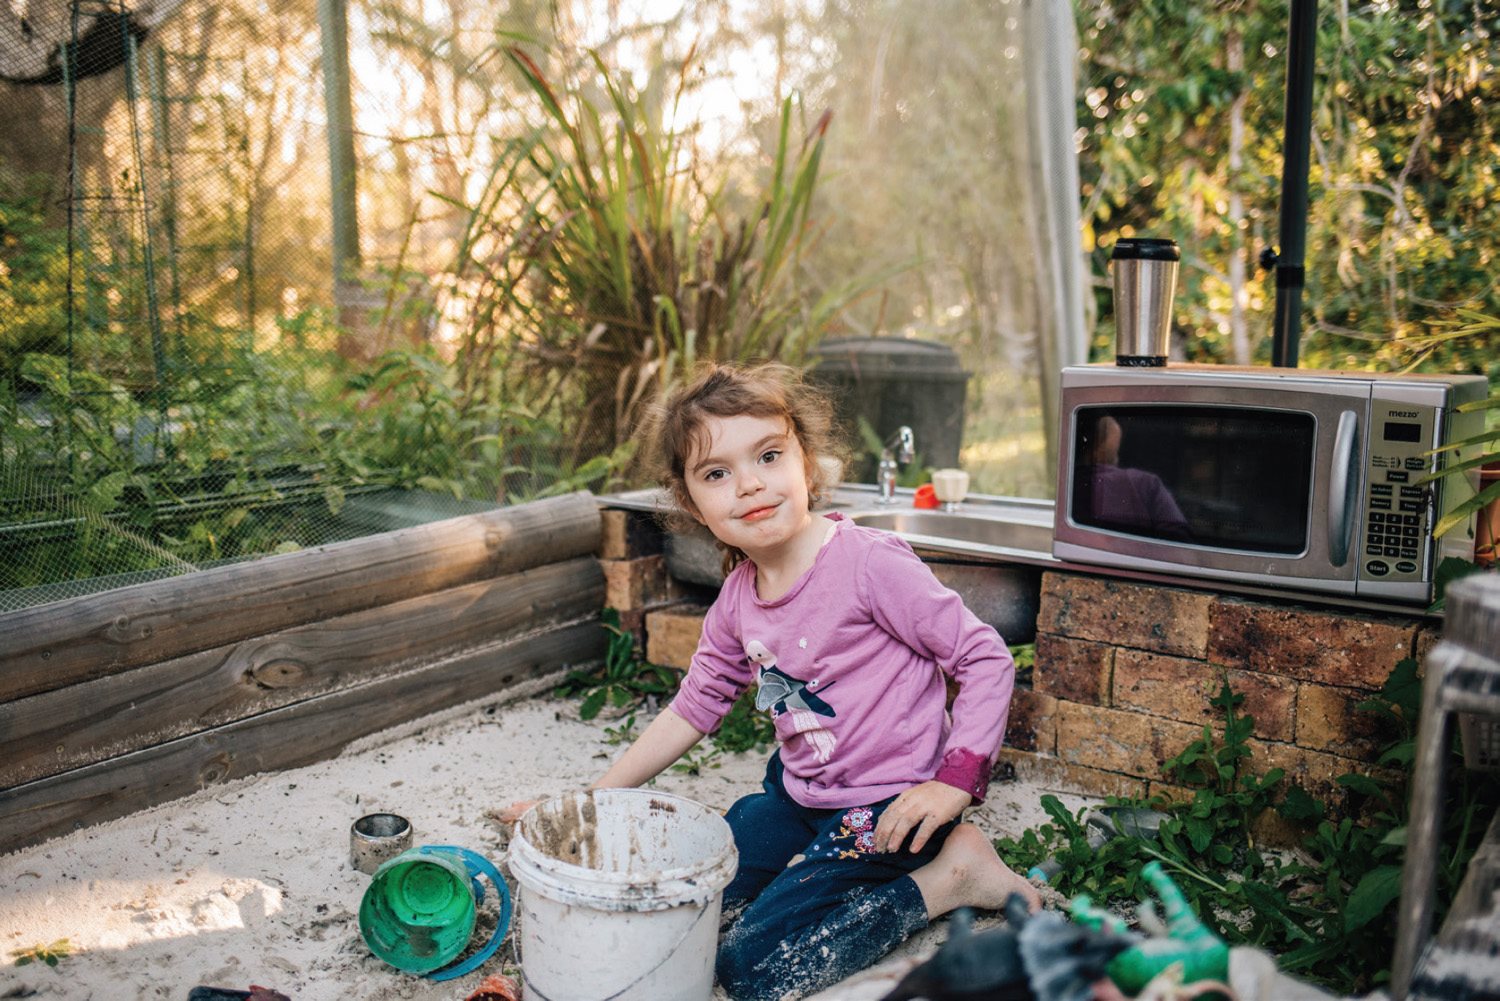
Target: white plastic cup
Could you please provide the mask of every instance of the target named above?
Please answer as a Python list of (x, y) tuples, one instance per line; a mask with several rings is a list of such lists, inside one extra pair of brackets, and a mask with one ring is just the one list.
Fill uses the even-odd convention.
[(728, 825), (716, 811), (683, 797), (636, 789), (605, 789), (571, 794), (539, 803), (518, 820), (510, 845), (509, 867), (519, 883), (520, 943), (525, 998), (549, 1001), (706, 1001), (711, 996), (722, 893), (737, 871), (737, 854)]
[(951, 512), (966, 498), (969, 486), (969, 474), (962, 469), (947, 468), (935, 470), (932, 474), (932, 482), (935, 494), (938, 500), (944, 503), (946, 510)]

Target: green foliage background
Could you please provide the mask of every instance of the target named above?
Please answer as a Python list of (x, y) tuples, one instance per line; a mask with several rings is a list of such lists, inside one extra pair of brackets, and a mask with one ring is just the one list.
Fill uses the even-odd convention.
[[(1500, 76), (1495, 69), (1500, 12), (1492, 5), (1436, 0), (1393, 0), (1386, 2), (1318, 5), (1304, 335), (1300, 353), (1303, 366), (1391, 370), (1412, 360), (1407, 342), (1462, 307), (1495, 316), (1500, 309), (1496, 262), (1500, 241)], [(1274, 289), (1255, 259), (1278, 238), (1288, 8), (1283, 4), (1224, 1), (1188, 5), (1164, 0), (1080, 0), (1076, 5), (1083, 58), (1079, 112), (1086, 221), (1101, 319), (1095, 343), (1102, 349), (1113, 340), (1106, 258), (1115, 238), (1131, 235), (1173, 236), (1185, 248), (1177, 318), (1190, 359), (1268, 363)], [(1500, 375), (1500, 355), (1493, 333), (1424, 354), (1422, 368)], [(1243, 311), (1244, 341), (1233, 341), (1235, 305)]]
[[(83, 96), (73, 160), (59, 95), (10, 87), (0, 124), (0, 300), (0, 592), (110, 575), (174, 572), (398, 526), (397, 507), (431, 518), (584, 486), (601, 491), (643, 480), (638, 431), (652, 400), (698, 359), (776, 357), (796, 363), (827, 333), (914, 335), (952, 345), (971, 371), (964, 457), (978, 491), (1050, 494), (1034, 368), (1040, 277), (1035, 273), (1021, 2), (842, 0), (751, 8), (710, 0), (653, 23), (623, 4), (599, 31), (585, 5), (524, 3), (496, 12), (385, 0), (355, 11), (361, 49), (415, 83), (397, 138), (360, 135), (367, 269), (359, 337), (335, 314), (327, 287), (325, 139), (301, 112), (322, 105), (312, 4), (261, 6), (230, 0), (213, 20), (174, 19), (151, 37), (132, 93), (118, 70)], [(1495, 7), (1447, 0), (1383, 0), (1319, 7), (1304, 365), (1387, 370), (1408, 367), (1500, 375), (1495, 260), (1500, 231)], [(1186, 358), (1207, 361), (1268, 361), (1272, 294), (1254, 259), (1277, 235), (1286, 52), (1285, 4), (1075, 0), (1079, 44), (1078, 145), (1097, 348), (1112, 341), (1107, 251), (1121, 235), (1173, 235), (1186, 251), (1176, 317)], [(739, 95), (737, 128), (717, 140), (687, 109), (712, 86), (734, 80), (747, 61), (764, 72), (760, 96)]]

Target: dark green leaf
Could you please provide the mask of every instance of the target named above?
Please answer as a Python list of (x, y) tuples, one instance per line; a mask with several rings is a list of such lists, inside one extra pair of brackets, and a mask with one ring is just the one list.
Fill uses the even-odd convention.
[(1384, 792), (1384, 787), (1377, 781), (1369, 776), (1355, 773), (1347, 773), (1337, 777), (1336, 782), (1340, 785), (1362, 795), (1373, 796), (1381, 796)]
[(1400, 895), (1402, 872), (1402, 867), (1397, 865), (1385, 865), (1372, 870), (1364, 875), (1349, 897), (1344, 914), (1344, 931), (1351, 931), (1364, 926), (1379, 916)]
[(584, 700), (579, 709), (580, 718), (584, 720), (592, 720), (598, 715), (605, 703), (607, 692), (605, 688), (601, 687), (593, 690)]
[(1293, 822), (1311, 822), (1321, 818), (1324, 811), (1323, 805), (1299, 785), (1293, 784), (1287, 791), (1277, 810), (1282, 816)]

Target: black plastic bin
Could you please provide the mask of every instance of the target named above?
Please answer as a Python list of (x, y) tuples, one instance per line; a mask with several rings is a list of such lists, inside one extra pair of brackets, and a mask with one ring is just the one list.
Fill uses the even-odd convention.
[(855, 454), (854, 467), (846, 472), (846, 479), (855, 482), (874, 482), (878, 457), (867, 453), (857, 428), (862, 417), (884, 441), (901, 425), (909, 426), (914, 433), (917, 461), (925, 466), (937, 468), (957, 466), (962, 439), (967, 381), (971, 375), (963, 370), (956, 353), (950, 347), (935, 342), (893, 337), (830, 338), (813, 350), (809, 380), (828, 389)]

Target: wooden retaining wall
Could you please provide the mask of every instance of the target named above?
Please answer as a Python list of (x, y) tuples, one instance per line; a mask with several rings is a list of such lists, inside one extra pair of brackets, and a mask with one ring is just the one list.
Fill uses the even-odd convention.
[(333, 756), (354, 739), (417, 717), (504, 690), (560, 668), (600, 659), (607, 634), (597, 623), (606, 588), (597, 558), (602, 522), (593, 496), (580, 493), (143, 584), (0, 615), (0, 853), (257, 772), (291, 768)]

